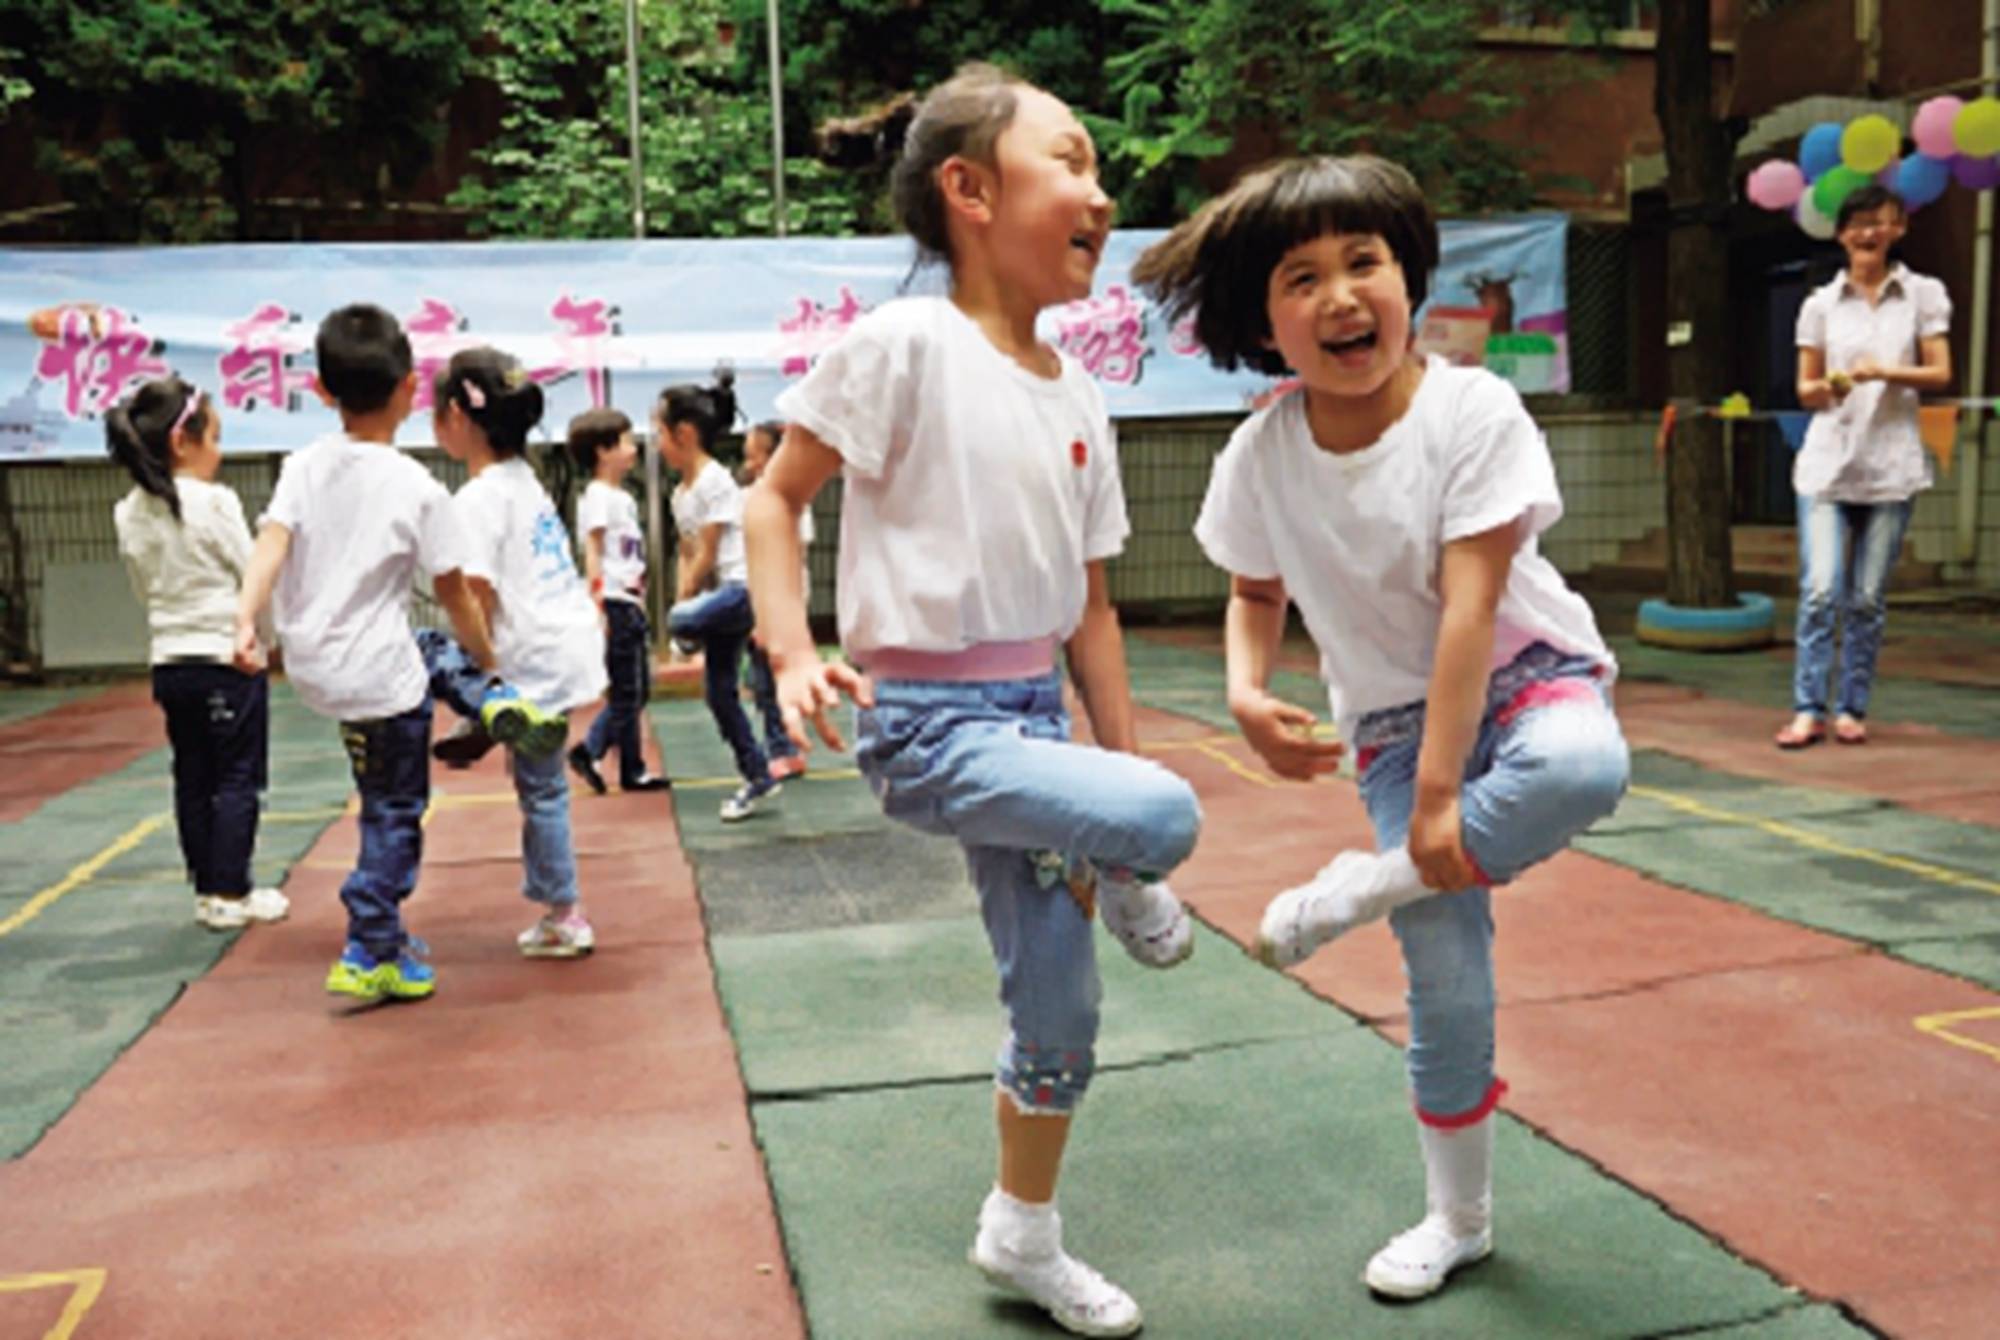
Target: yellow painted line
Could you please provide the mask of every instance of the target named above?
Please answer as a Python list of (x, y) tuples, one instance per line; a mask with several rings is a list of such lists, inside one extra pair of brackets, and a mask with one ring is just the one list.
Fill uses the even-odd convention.
[(169, 820), (169, 815), (160, 814), (141, 821), (101, 851), (73, 869), (61, 880), (31, 897), (25, 905), (0, 922), (0, 937), (4, 937), (25, 925), (60, 899), (91, 879), (108, 864), (137, 846)]
[(2000, 1006), (1995, 1006), (1934, 1014), (1920, 1017), (1914, 1021), (1914, 1026), (1920, 1031), (1954, 1045), (1981, 1053), (2000, 1062), (2000, 1046), (1954, 1033), (1951, 1029), (1951, 1025), (1977, 1019), (2000, 1019)]
[(1829, 838), (1778, 821), (1732, 814), (1670, 791), (1646, 786), (1632, 785), (1629, 793), (1704, 819), (1753, 828), (1810, 849), (1895, 870), (1937, 883), (2000, 896), (2000, 883), (1927, 862), (1886, 853)]
[(44, 1333), (43, 1340), (69, 1340), (87, 1312), (100, 1296), (107, 1278), (107, 1271), (101, 1268), (84, 1268), (75, 1270), (0, 1277), (0, 1293), (26, 1292), (37, 1289), (67, 1287), (72, 1291), (53, 1327)]
[(1209, 758), (1224, 765), (1231, 772), (1261, 786), (1274, 787), (1281, 785), (1278, 779), (1246, 765), (1228, 753), (1220, 745), (1200, 741), (1196, 750)]

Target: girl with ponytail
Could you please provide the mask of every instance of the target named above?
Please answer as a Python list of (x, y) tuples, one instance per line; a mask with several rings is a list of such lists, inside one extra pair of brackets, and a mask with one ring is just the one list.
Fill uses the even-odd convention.
[(741, 704), (739, 670), (754, 622), (742, 528), (742, 492), (731, 475), (711, 454), (717, 440), (737, 419), (733, 370), (721, 367), (712, 386), (677, 385), (663, 391), (653, 413), (653, 428), (663, 462), (680, 475), (670, 503), (679, 539), (676, 600), (668, 615), (668, 628), (677, 644), (698, 644), (704, 652), (704, 697), (743, 780), (738, 790), (722, 802), (719, 815), (725, 823), (746, 819), (781, 789)]
[(247, 673), (233, 665), (238, 590), (254, 544), (236, 492), (215, 481), (221, 463), (219, 414), (208, 396), (176, 377), (147, 382), (105, 416), (108, 451), (131, 474), (135, 487), (113, 510), (119, 548), (148, 619), (153, 696), (163, 711), (172, 752), (177, 831), (195, 898), (195, 919), (212, 930), (229, 930), (285, 918), (289, 901), (277, 889), (252, 887), (251, 864), (267, 767), (268, 681), (262, 669)]
[[(571, 836), (568, 785), (562, 744), (567, 740), (567, 713), (602, 698), (607, 684), (604, 635), (597, 610), (575, 565), (569, 534), (525, 456), (528, 434), (543, 416), (544, 394), (515, 359), (493, 348), (473, 348), (456, 353), (435, 381), (434, 428), (441, 449), (467, 466), (470, 477), (453, 498), (453, 510), (470, 543), (463, 571), (488, 620), (500, 674), (559, 734), (533, 750), (510, 747), (511, 770), (523, 821), (524, 896), (541, 907), (541, 918), (517, 937), (517, 947), (527, 957), (577, 957), (594, 949), (594, 931), (583, 913)], [(427, 629), (419, 634), (434, 685), (469, 722), (438, 743), (433, 752), (450, 765), (466, 766), (495, 743), (477, 727), (476, 691), (462, 704), (453, 688), (462, 676), (479, 683), (485, 677), (448, 635)]]

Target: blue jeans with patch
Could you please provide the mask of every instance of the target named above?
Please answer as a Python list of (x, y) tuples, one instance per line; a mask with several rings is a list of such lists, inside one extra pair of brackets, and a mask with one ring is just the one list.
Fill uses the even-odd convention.
[(152, 695), (163, 711), (171, 747), (177, 833), (189, 877), (196, 893), (241, 897), (252, 888), (251, 861), (258, 829), (260, 797), (267, 783), (268, 731), (268, 677), (246, 674), (227, 664), (211, 662), (169, 663), (152, 667)]
[(1801, 589), (1795, 636), (1794, 710), (1816, 716), (1827, 716), (1829, 672), (1833, 669), (1837, 621), (1842, 635), (1837, 682), (1832, 711), (1857, 718), (1866, 717), (1885, 621), (1887, 580), (1900, 551), (1914, 504), (1909, 500), (1872, 504), (1844, 503), (1801, 495), (1798, 500)]
[[(1495, 1003), (1490, 886), (1506, 883), (1564, 848), (1572, 839), (1615, 808), (1630, 778), (1628, 752), (1603, 684), (1589, 663), (1538, 646), (1495, 674), (1476, 741), (1467, 762), (1461, 800), (1463, 846), (1487, 882), (1481, 886), (1423, 898), (1392, 912), (1391, 923), (1405, 962), (1411, 1034), (1406, 1059), (1419, 1116), (1439, 1125), (1456, 1125), (1489, 1112), (1501, 1092), (1494, 1070)], [(1408, 842), (1425, 705), (1420, 703), (1365, 715), (1355, 729), (1361, 795), (1381, 850), (1391, 850)]]
[(349, 918), (348, 939), (360, 942), (379, 962), (395, 958), (408, 938), (400, 917), (400, 906), (415, 888), (423, 846), (422, 821), (429, 799), (429, 748), (433, 706), (428, 696), (419, 707), (393, 717), (341, 722), (340, 729), (360, 799), (360, 850), (356, 866), (342, 886), (341, 897)]
[(669, 612), (669, 630), (672, 637), (700, 642), (704, 649), (704, 692), (707, 705), (733, 755), (738, 772), (746, 782), (767, 786), (770, 780), (767, 756), (759, 746), (741, 700), (740, 666), (754, 623), (747, 585), (741, 582), (727, 582), (710, 591), (675, 604)]
[(874, 708), (859, 712), (856, 761), (889, 816), (927, 832), (956, 838), (964, 848), (998, 971), (1010, 1028), (997, 1059), (996, 1082), (1023, 1111), (1070, 1113), (1091, 1082), (1101, 994), (1091, 919), (1069, 882), (1087, 891), (1096, 873), (1163, 875), (1188, 857), (1198, 834), (1201, 814), (1191, 786), (1150, 759), (1074, 743), (1057, 673), (994, 682), (876, 681)]

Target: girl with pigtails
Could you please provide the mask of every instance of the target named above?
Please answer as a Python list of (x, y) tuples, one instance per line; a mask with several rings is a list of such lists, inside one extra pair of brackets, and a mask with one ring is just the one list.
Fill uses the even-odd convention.
[(238, 593), (254, 543), (236, 492), (215, 481), (221, 465), (219, 412), (208, 395), (176, 377), (147, 382), (106, 415), (107, 449), (136, 485), (113, 509), (120, 552), (148, 619), (153, 696), (164, 713), (172, 754), (177, 830), (201, 925), (220, 931), (284, 919), (289, 900), (277, 889), (252, 887), (251, 865), (267, 768), (268, 680), (262, 669), (247, 673), (232, 664)]

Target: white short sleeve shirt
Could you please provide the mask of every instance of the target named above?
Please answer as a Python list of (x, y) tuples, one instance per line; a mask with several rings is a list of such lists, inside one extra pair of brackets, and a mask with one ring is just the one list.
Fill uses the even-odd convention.
[(1211, 560), (1236, 576), (1282, 580), (1316, 644), (1335, 722), (1346, 737), (1361, 714), (1424, 700), (1428, 689), (1443, 606), (1436, 583), (1444, 545), (1515, 522), (1521, 538), (1496, 615), (1492, 668), (1499, 669), (1536, 641), (1613, 664), (1590, 609), (1539, 552), (1537, 536), (1561, 517), (1562, 505), (1546, 443), (1512, 386), (1482, 369), (1455, 368), (1432, 356), (1409, 410), (1378, 441), (1356, 452), (1336, 454), (1318, 448), (1306, 423), (1304, 394), (1294, 392), (1242, 423), (1216, 461), (1194, 533)]
[(594, 478), (586, 487), (577, 504), (577, 529), (582, 536), (601, 531), (602, 553), (603, 597), (643, 605), (647, 572), (645, 539), (635, 498), (625, 489)]
[(683, 481), (671, 495), (671, 507), (677, 529), (682, 535), (695, 536), (712, 524), (722, 526), (714, 563), (715, 578), (719, 583), (747, 582), (747, 558), (741, 529), (743, 506), (742, 491), (725, 467), (710, 458), (692, 480)]
[(997, 350), (975, 323), (944, 297), (893, 300), (863, 317), (777, 404), (780, 414), (810, 430), (842, 456), (844, 485), (838, 552), (837, 606), (841, 640), (849, 656), (862, 663), (877, 648), (953, 652), (981, 643), (1069, 637), (1081, 622), (1087, 590), (1086, 564), (1119, 554), (1129, 531), (1114, 436), (1101, 393), (1085, 368), (1065, 355), (1055, 378), (1041, 378)]
[[(1794, 488), (1803, 496), (1855, 503), (1902, 501), (1933, 485), (1931, 461), (1922, 446), (1917, 417), (1919, 396), (1915, 389), (1872, 380), (1858, 385), (1837, 405), (1814, 414), (1794, 465)], [(1843, 272), (1808, 296), (1798, 315), (1797, 347), (1822, 349), (1827, 372), (1845, 371), (1866, 358), (1882, 364), (1915, 365), (1920, 340), (1949, 332), (1952, 305), (1944, 284), (1898, 263), (1891, 266), (1874, 306)]]
[(467, 546), (446, 490), (425, 468), (390, 445), (357, 441), (334, 433), (285, 458), (264, 519), (287, 527), (291, 544), (273, 593), (274, 622), (291, 682), (310, 709), (341, 721), (373, 720), (413, 710), (425, 700), (429, 681), (407, 619), (410, 594), (419, 572), (433, 577), (465, 566)]
[(601, 697), (607, 684), (604, 638), (597, 611), (576, 568), (569, 537), (552, 502), (527, 462), (518, 456), (491, 464), (461, 487), (452, 502), (469, 541), (464, 571), (491, 584), (498, 598), (491, 628), (499, 673), (526, 697), (547, 710), (563, 713)]
[(230, 487), (181, 475), (173, 478), (182, 513), (177, 520), (165, 501), (136, 488), (114, 507), (114, 520), (120, 552), (147, 612), (152, 663), (188, 657), (227, 662), (233, 655), (236, 606), (242, 577), (251, 556), (252, 540), (239, 497)]

